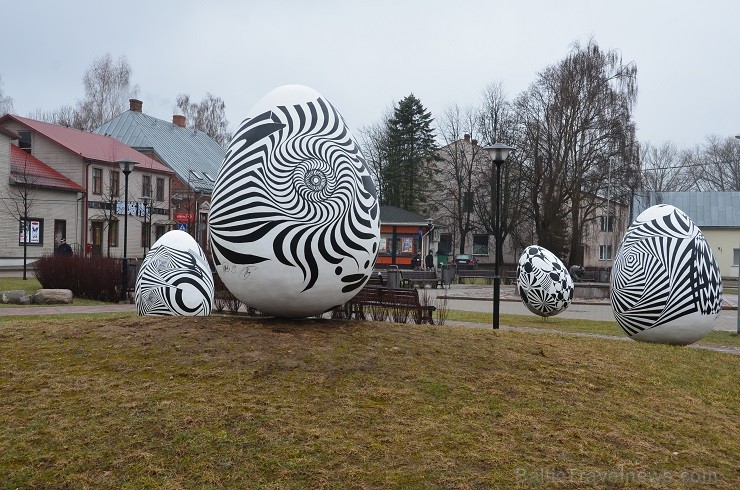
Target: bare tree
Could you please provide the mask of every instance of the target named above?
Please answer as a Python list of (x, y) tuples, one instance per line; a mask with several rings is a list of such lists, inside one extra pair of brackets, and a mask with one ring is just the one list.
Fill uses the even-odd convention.
[(85, 94), (83, 99), (77, 101), (74, 107), (67, 105), (55, 110), (46, 111), (39, 109), (32, 113), (31, 117), (39, 120), (87, 131), (91, 131), (123, 112), (127, 109), (128, 100), (137, 96), (139, 87), (131, 82), (133, 71), (125, 56), (120, 57), (115, 62), (109, 52), (99, 58), (95, 59), (83, 76), (83, 86)]
[(204, 132), (222, 146), (226, 147), (232, 139), (232, 135), (228, 130), (228, 122), (225, 116), (225, 103), (220, 97), (216, 97), (209, 93), (208, 92), (202, 101), (198, 103), (192, 102), (189, 95), (183, 94), (178, 95), (176, 101), (177, 106), (183, 113), (186, 117), (188, 127)]
[(3, 205), (8, 213), (16, 219), (19, 225), (19, 230), (22, 234), (23, 254), (23, 280), (27, 280), (27, 251), (30, 230), (29, 215), (33, 209), (36, 193), (36, 189), (35, 185), (38, 178), (29, 171), (28, 162), (31, 155), (26, 155), (21, 168), (15, 168), (11, 165), (10, 177), (9, 182), (4, 185), (10, 199), (2, 199)]
[(637, 95), (636, 67), (633, 63), (624, 64), (617, 50), (604, 51), (592, 40), (585, 46), (576, 45), (564, 60), (540, 73), (536, 82), (516, 100), (516, 108), (525, 160), (531, 181), (530, 210), (540, 244), (560, 257), (568, 257), (570, 264), (582, 263), (582, 242), (586, 224), (596, 218), (595, 210), (605, 202), (601, 197), (609, 192), (624, 199), (629, 189), (627, 182), (639, 164), (632, 109)]
[(139, 86), (131, 83), (133, 71), (126, 57), (121, 55), (115, 63), (110, 53), (106, 53), (102, 57), (95, 59), (83, 77), (83, 85), (85, 92), (84, 98), (77, 103), (74, 126), (85, 131), (91, 131), (126, 110), (129, 99), (138, 96)]
[[(496, 194), (496, 168), (494, 162), (484, 153), (478, 185), (474, 193), (476, 197), (475, 209), (478, 221), (487, 233), (495, 235), (494, 218), (497, 204), (501, 204), (500, 221), (500, 235), (503, 243), (511, 239), (515, 248), (520, 248), (530, 244), (532, 225), (526, 225), (528, 203), (527, 199), (529, 178), (521, 161), (525, 153), (520, 150), (522, 136), (518, 133), (520, 129), (511, 105), (506, 96), (501, 83), (495, 83), (485, 87), (483, 94), (483, 103), (479, 115), (481, 132), (486, 146), (499, 142), (517, 146), (501, 169), (501, 199)], [(503, 263), (503, 254), (497, 258), (499, 263)]]
[(429, 200), (434, 209), (444, 217), (441, 224), (454, 230), (459, 238), (458, 242), (460, 254), (465, 252), (467, 235), (475, 229), (474, 194), (483, 161), (483, 151), (474, 137), (478, 131), (479, 121), (475, 112), (471, 109), (462, 110), (459, 106), (453, 105), (446, 109), (438, 123), (438, 134), (444, 144), (438, 151), (439, 160), (433, 164), (436, 168), (433, 189)]
[(41, 121), (43, 121), (67, 127), (75, 127), (76, 112), (73, 106), (69, 105), (65, 105), (60, 108), (47, 111), (40, 109), (35, 110), (29, 114), (29, 118)]
[(642, 189), (646, 191), (665, 192), (682, 192), (696, 189), (696, 181), (689, 168), (682, 162), (686, 157), (686, 152), (682, 155), (675, 144), (671, 142), (665, 142), (659, 146), (655, 146), (648, 142), (641, 145), (640, 151), (642, 168)]
[(696, 180), (698, 190), (707, 191), (740, 191), (740, 141), (733, 137), (724, 138), (716, 135), (709, 135), (703, 144), (699, 144), (696, 148), (688, 152), (684, 160), (684, 165), (689, 169)]
[(387, 158), (384, 150), (387, 146), (387, 134), (385, 129), (387, 124), (387, 120), (391, 117), (391, 112), (387, 110), (381, 121), (369, 126), (361, 128), (359, 132), (359, 144), (376, 187), (379, 202), (384, 202), (382, 193), (384, 188), (383, 181), (384, 170), (387, 163)]
[(0, 75), (0, 116), (7, 113), (11, 113), (13, 110), (13, 99), (5, 94), (4, 92), (2, 80), (2, 75)]

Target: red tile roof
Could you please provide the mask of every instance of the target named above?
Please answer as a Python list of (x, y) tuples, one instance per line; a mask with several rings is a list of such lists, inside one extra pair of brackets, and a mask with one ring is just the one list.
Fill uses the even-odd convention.
[(20, 184), (26, 184), (39, 187), (67, 190), (73, 192), (85, 192), (81, 186), (42, 162), (30, 154), (15, 145), (10, 144), (10, 177)]
[(172, 174), (174, 173), (170, 168), (147, 156), (127, 146), (114, 138), (105, 136), (13, 115), (8, 114), (0, 118), (0, 124), (13, 120), (47, 137), (62, 146), (86, 159), (112, 163), (122, 159), (129, 159), (139, 162), (137, 169), (145, 169), (149, 171)]

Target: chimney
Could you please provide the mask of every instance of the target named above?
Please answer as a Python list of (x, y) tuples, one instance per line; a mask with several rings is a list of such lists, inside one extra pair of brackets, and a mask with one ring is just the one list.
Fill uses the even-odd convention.
[(136, 99), (129, 99), (130, 105), (130, 111), (135, 112), (142, 112), (143, 101)]
[(469, 142), (469, 141), (471, 137), (471, 135), (467, 133), (465, 133), (464, 136), (464, 141)]
[(185, 128), (186, 126), (186, 117), (183, 115), (173, 115), (172, 118), (172, 123), (180, 127)]

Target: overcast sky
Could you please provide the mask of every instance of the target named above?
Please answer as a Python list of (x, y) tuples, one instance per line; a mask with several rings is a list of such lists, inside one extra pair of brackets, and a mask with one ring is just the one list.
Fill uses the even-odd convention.
[(512, 99), (534, 82), (538, 72), (564, 58), (574, 42), (586, 43), (592, 36), (602, 49), (619, 49), (624, 61), (637, 64), (639, 95), (635, 114), (639, 140), (657, 143), (670, 140), (684, 148), (702, 142), (707, 135), (732, 136), (740, 132), (740, 3), (736, 0), (693, 2), (679, 0), (565, 1), (384, 0), (160, 1), (110, 1), (48, 0), (4, 3), (2, 29), (5, 41), (0, 56), (0, 73), (5, 94), (13, 99), (15, 112), (25, 116), (37, 109), (51, 110), (82, 98), (82, 76), (94, 59), (109, 52), (115, 59), (124, 54), (132, 66), (145, 113), (171, 121), (177, 94), (186, 93), (199, 102), (207, 91), (225, 100), (229, 123), (234, 130), (253, 105), (267, 92), (280, 85), (298, 83), (315, 88), (337, 108), (354, 132), (378, 121), (392, 103), (413, 92), (436, 118), (448, 105), (478, 106), (485, 86), (499, 81)]

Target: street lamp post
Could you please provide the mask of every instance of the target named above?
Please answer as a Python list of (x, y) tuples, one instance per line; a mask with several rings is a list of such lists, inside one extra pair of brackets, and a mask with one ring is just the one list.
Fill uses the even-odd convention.
[[(736, 313), (737, 318), (736, 319), (736, 333), (740, 335), (740, 256), (738, 262), (738, 282), (737, 286), (738, 292), (738, 297)], [(734, 135), (736, 139), (740, 140), (740, 133)], [(734, 260), (734, 251), (733, 253), (733, 262)]]
[(500, 218), (501, 198), (500, 194), (501, 186), (501, 166), (506, 160), (510, 152), (513, 148), (500, 142), (484, 148), (496, 166), (496, 184), (495, 188), (496, 196), (496, 207), (494, 227), (495, 251), (493, 289), (493, 329), (499, 329), (500, 303), (500, 291), (499, 258), (501, 254), (501, 241)]
[(120, 298), (125, 301), (128, 287), (128, 268), (127, 245), (128, 197), (128, 190), (129, 176), (137, 162), (132, 160), (125, 159), (117, 161), (118, 165), (125, 177), (124, 192), (125, 201), (124, 212), (124, 225), (123, 248), (123, 265), (121, 295)]
[[(150, 217), (152, 198), (149, 196), (143, 196), (141, 199), (144, 205), (144, 231), (146, 234), (144, 238), (144, 254), (146, 254), (150, 245), (151, 225), (151, 215)], [(148, 222), (149, 226), (147, 226), (147, 217), (149, 216)]]

